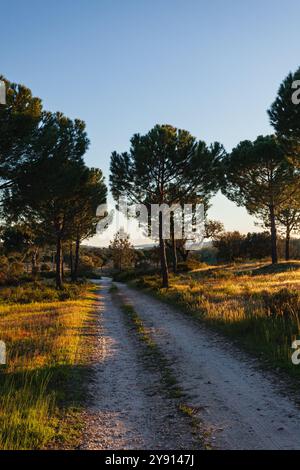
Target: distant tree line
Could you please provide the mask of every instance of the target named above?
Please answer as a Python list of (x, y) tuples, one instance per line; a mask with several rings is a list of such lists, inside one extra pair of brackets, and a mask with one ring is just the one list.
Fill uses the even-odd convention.
[[(231, 232), (223, 232), (212, 242), (212, 246), (216, 249), (215, 256), (218, 261), (229, 262), (245, 259), (254, 260), (266, 259), (270, 256), (271, 244), (272, 242), (270, 232), (258, 232), (243, 234), (237, 231)], [(289, 242), (291, 250), (292, 256), (295, 259), (300, 258), (300, 239), (291, 239)], [(277, 249), (280, 257), (284, 258), (286, 254), (286, 244), (284, 239), (279, 237), (277, 240)]]

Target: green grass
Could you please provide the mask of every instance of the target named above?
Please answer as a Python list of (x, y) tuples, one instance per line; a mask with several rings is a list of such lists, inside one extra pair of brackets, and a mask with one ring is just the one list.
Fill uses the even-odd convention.
[(49, 280), (48, 282), (43, 282), (39, 281), (29, 282), (16, 286), (4, 287), (0, 288), (0, 304), (7, 303), (11, 304), (18, 303), (48, 302), (57, 301), (63, 301), (78, 298), (85, 290), (84, 284), (65, 284), (62, 290), (57, 290), (55, 287), (54, 282)]
[[(89, 373), (89, 356), (92, 345), (89, 333), (92, 329), (95, 321), (94, 312), (95, 297), (91, 287), (80, 287), (75, 300), (56, 300), (47, 301), (49, 288), (52, 296), (52, 289), (46, 286), (41, 289), (42, 293), (33, 292), (33, 286), (25, 287), (21, 294), (19, 289), (8, 299), (0, 304), (0, 340), (5, 341), (7, 348), (7, 366), (0, 366), (0, 450), (37, 449), (63, 447), (74, 447), (79, 439), (82, 425), (79, 412), (84, 393), (82, 384), (84, 376)], [(17, 298), (24, 302), (24, 292), (33, 294), (32, 300), (42, 297), (44, 301), (28, 303), (13, 303), (13, 299)]]
[(300, 337), (300, 262), (295, 261), (288, 263), (281, 263), (277, 266), (265, 265), (261, 263), (253, 263), (216, 267), (204, 267), (188, 273), (176, 276), (171, 276), (170, 289), (160, 289), (160, 279), (156, 276), (145, 277), (134, 283), (138, 287), (146, 288), (161, 299), (178, 307), (184, 312), (218, 330), (237, 341), (248, 350), (265, 359), (273, 366), (278, 367), (288, 372), (295, 377), (300, 377), (300, 368), (292, 364), (291, 359), (292, 352), (291, 345), (294, 339)]

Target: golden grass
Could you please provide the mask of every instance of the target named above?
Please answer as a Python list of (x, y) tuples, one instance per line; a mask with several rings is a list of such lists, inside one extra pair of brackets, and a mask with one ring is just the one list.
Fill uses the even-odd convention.
[[(88, 327), (89, 322), (93, 322), (94, 300), (94, 295), (90, 287), (78, 300), (59, 301), (43, 303), (0, 305), (0, 340), (5, 341), (7, 348), (7, 365), (0, 368), (0, 449), (37, 449), (44, 448), (55, 441), (63, 441), (67, 436), (61, 431), (60, 418), (77, 400), (75, 394), (80, 388), (80, 384), (73, 383), (86, 368), (88, 353), (82, 340), (84, 328)], [(68, 429), (69, 434), (72, 435), (72, 429)]]
[(291, 359), (292, 352), (291, 345), (293, 340), (300, 336), (300, 261), (296, 261), (288, 263), (281, 263), (275, 267), (261, 263), (253, 263), (225, 266), (204, 267), (194, 271), (176, 276), (171, 276), (170, 288), (166, 290), (159, 288), (160, 280), (154, 276), (149, 276), (139, 283), (142, 287), (150, 287), (164, 300), (180, 306), (185, 311), (234, 338), (250, 350), (294, 374), (300, 377), (300, 368), (292, 364)]

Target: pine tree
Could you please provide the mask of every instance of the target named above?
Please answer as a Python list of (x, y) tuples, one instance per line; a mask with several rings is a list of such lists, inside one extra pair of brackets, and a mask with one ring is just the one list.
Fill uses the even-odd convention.
[(115, 235), (113, 240), (110, 243), (109, 248), (115, 269), (121, 271), (125, 268), (131, 267), (135, 259), (135, 255), (133, 246), (130, 241), (130, 236), (125, 233), (123, 229), (120, 229)]
[[(136, 134), (132, 137), (130, 151), (120, 154), (113, 152), (111, 157), (110, 182), (113, 195), (116, 201), (123, 196), (127, 197), (130, 203), (144, 204), (148, 209), (152, 204), (172, 206), (172, 204), (186, 204), (197, 195), (210, 190), (213, 186), (217, 186), (216, 174), (222, 146), (216, 146), (214, 151), (208, 148), (204, 142), (198, 142), (188, 131), (177, 129), (169, 125), (157, 125), (145, 135)], [(163, 214), (160, 209), (158, 216), (158, 233), (162, 279), (162, 287), (169, 287), (169, 276), (166, 255)]]
[(249, 213), (265, 220), (265, 214), (268, 213), (269, 224), (271, 235), (271, 249), (272, 263), (277, 263), (278, 259), (277, 250), (277, 242), (276, 213), (279, 207), (287, 203), (291, 195), (291, 191), (285, 190), (290, 184), (292, 188), (296, 188), (294, 171), (277, 139), (273, 136), (259, 136), (254, 142), (246, 141), (241, 142), (237, 147), (233, 149), (231, 154), (224, 158), (223, 162), (224, 176), (222, 192), (230, 199), (240, 205), (245, 207)]

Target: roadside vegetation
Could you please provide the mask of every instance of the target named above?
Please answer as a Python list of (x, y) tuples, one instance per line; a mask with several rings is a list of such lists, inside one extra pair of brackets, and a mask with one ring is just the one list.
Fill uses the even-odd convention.
[(52, 282), (38, 281), (32, 281), (16, 286), (9, 286), (0, 288), (0, 300), (1, 304), (27, 304), (35, 302), (47, 302), (62, 301), (76, 299), (85, 292), (86, 288), (85, 284), (65, 284), (63, 290), (57, 290)]
[(299, 338), (300, 332), (300, 261), (278, 263), (275, 267), (269, 264), (253, 262), (211, 266), (205, 265), (198, 269), (190, 272), (171, 276), (169, 289), (162, 289), (157, 275), (144, 277), (134, 282), (135, 286), (146, 289), (163, 300), (172, 304), (202, 322), (217, 329), (235, 340), (249, 351), (266, 360), (273, 366), (283, 369), (294, 376), (300, 377), (300, 368), (293, 365), (291, 359), (292, 351), (291, 347), (293, 340)]
[(93, 336), (85, 335), (93, 326), (94, 295), (91, 287), (84, 282), (84, 278), (98, 277), (106, 258), (105, 249), (102, 256), (99, 250), (81, 246), (81, 242), (95, 234), (97, 225), (101, 218), (96, 215), (97, 206), (106, 202), (107, 189), (101, 169), (87, 167), (83, 158), (90, 144), (84, 122), (78, 119), (71, 120), (60, 112), (50, 112), (43, 109), (42, 100), (32, 94), (31, 90), (24, 85), (13, 83), (0, 75), (5, 87), (6, 97), (0, 108), (0, 339), (5, 344), (7, 352), (6, 365), (0, 366), (0, 449), (39, 449), (47, 447), (75, 447), (80, 431), (80, 414), (74, 412), (86, 395), (84, 377), (88, 372), (88, 353)]
[[(0, 338), (7, 344), (7, 366), (0, 366), (0, 450), (8, 450), (74, 447), (78, 444), (81, 430), (80, 407), (84, 401), (86, 393), (83, 384), (89, 372), (89, 356), (92, 345), (87, 333), (92, 331), (94, 322), (95, 296), (92, 285), (79, 286), (74, 299), (74, 291), (66, 291), (66, 300), (57, 299), (54, 288), (48, 287), (43, 300), (36, 301), (44, 291), (27, 287), (21, 296), (17, 287), (8, 302), (3, 300), (3, 293), (0, 302)], [(29, 289), (33, 302), (28, 304)], [(24, 302), (24, 292), (26, 292), (26, 301)]]

